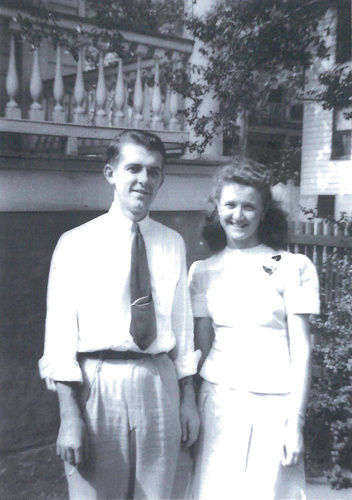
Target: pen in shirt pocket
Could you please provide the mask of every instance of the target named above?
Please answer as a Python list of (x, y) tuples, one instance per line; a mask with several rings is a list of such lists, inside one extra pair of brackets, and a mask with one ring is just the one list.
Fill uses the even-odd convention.
[(68, 473), (68, 476), (71, 477), (76, 470), (77, 470), (78, 466), (76, 464), (74, 467), (73, 465)]

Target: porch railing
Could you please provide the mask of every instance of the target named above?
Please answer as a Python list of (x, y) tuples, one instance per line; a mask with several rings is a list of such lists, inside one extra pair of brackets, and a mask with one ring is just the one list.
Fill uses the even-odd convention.
[[(193, 47), (192, 41), (181, 38), (147, 35), (122, 31), (126, 44), (133, 44), (134, 60), (125, 61), (121, 58), (107, 68), (104, 57), (104, 49), (99, 50), (99, 61), (98, 70), (84, 72), (85, 46), (79, 47), (79, 56), (75, 74), (63, 76), (62, 63), (62, 48), (57, 46), (55, 69), (51, 79), (42, 81), (40, 66), (45, 53), (40, 47), (33, 51), (32, 66), (29, 87), (30, 103), (19, 106), (20, 77), (17, 72), (16, 55), (16, 39), (18, 27), (12, 20), (9, 24), (10, 45), (6, 81), (7, 102), (5, 108), (4, 117), (0, 117), (0, 132), (28, 134), (40, 134), (59, 137), (68, 137), (71, 141), (70, 152), (78, 148), (76, 144), (78, 137), (87, 140), (110, 139), (115, 135), (117, 130), (125, 128), (155, 130), (166, 143), (179, 145), (186, 142), (188, 135), (184, 130), (182, 115), (183, 102), (180, 96), (167, 85), (161, 85), (161, 70), (165, 61), (175, 72), (184, 55), (190, 55)], [(18, 11), (14, 9), (0, 8), (0, 16), (13, 17)], [(68, 19), (63, 25), (68, 29), (74, 29), (77, 23)], [(85, 31), (93, 30), (94, 26), (84, 22)]]

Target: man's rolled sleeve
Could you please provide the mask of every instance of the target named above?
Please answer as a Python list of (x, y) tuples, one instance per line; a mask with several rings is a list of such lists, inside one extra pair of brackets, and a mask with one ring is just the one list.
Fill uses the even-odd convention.
[(39, 369), (41, 377), (42, 378), (46, 379), (47, 388), (54, 391), (56, 390), (55, 382), (58, 381), (73, 382), (77, 382), (81, 383), (83, 382), (81, 370), (79, 365), (76, 359), (72, 359), (69, 363), (65, 362), (61, 367), (57, 362), (53, 362), (44, 355), (39, 362)]
[(59, 241), (53, 256), (50, 270), (48, 286), (44, 353), (39, 362), (39, 369), (41, 377), (46, 379), (48, 388), (55, 391), (55, 381), (82, 382), (82, 374), (77, 359), (78, 326), (77, 313), (77, 296), (75, 256), (75, 250), (68, 242), (65, 235)]
[(173, 360), (177, 373), (179, 379), (197, 373), (197, 366), (201, 355), (200, 351), (194, 351), (194, 341), (193, 318), (189, 292), (187, 282), (186, 255), (184, 242), (182, 240), (181, 253), (181, 270), (179, 279), (176, 286), (172, 308), (172, 314), (171, 319), (173, 332), (176, 338), (176, 345), (170, 354)]

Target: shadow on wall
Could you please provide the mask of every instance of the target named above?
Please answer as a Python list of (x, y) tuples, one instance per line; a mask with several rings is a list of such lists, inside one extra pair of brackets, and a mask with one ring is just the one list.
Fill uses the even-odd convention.
[[(1, 358), (0, 363), (0, 449), (4, 452), (28, 448), (52, 442), (56, 439), (59, 424), (57, 400), (55, 393), (47, 391), (45, 383), (39, 377), (37, 364), (43, 350), (47, 281), (51, 257), (57, 241), (62, 233), (87, 221), (101, 214), (101, 212), (12, 212), (0, 214), (0, 302), (1, 306), (0, 325)], [(200, 241), (202, 214), (198, 212), (153, 212), (152, 217), (182, 234), (186, 242), (188, 257), (188, 265), (195, 260), (205, 258), (209, 253)]]

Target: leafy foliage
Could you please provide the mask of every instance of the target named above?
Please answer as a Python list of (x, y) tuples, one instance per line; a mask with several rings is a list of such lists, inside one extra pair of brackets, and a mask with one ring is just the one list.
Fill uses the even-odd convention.
[(103, 48), (107, 52), (113, 53), (121, 57), (125, 57), (131, 55), (120, 30), (125, 29), (153, 34), (179, 33), (182, 28), (183, 12), (183, 0), (170, 0), (166, 2), (162, 0), (85, 0), (89, 19), (96, 27), (87, 33), (82, 29), (82, 25), (78, 23), (75, 31), (65, 29), (60, 22), (63, 16), (59, 13), (48, 10), (43, 0), (29, 0), (24, 4), (29, 16), (18, 14), (15, 20), (20, 24), (22, 38), (31, 44), (33, 50), (40, 45), (44, 38), (49, 39), (55, 48), (59, 44), (70, 52), (77, 61), (78, 57), (78, 46), (90, 39), (90, 46), (94, 49), (87, 55), (90, 62), (96, 63), (95, 49)]
[(182, 31), (183, 23), (183, 2), (179, 0), (168, 0), (167, 2), (160, 0), (85, 0), (91, 16), (91, 20), (100, 28), (105, 30), (128, 29), (132, 31), (145, 32), (157, 34), (165, 33), (177, 33)]
[(60, 25), (60, 17), (57, 13), (49, 11), (42, 0), (37, 1), (31, 0), (25, 4), (26, 9), (28, 16), (18, 13), (14, 20), (21, 26), (21, 37), (29, 43), (33, 51), (41, 45), (43, 39), (50, 39), (55, 48), (59, 44), (63, 47), (70, 50), (74, 58), (78, 60), (77, 51), (77, 45), (79, 41), (80, 29), (78, 28), (74, 32), (64, 31)]
[[(316, 96), (317, 100), (321, 101), (324, 109), (343, 108), (352, 108), (352, 69), (348, 70), (344, 67), (338, 67), (331, 71), (328, 71), (320, 75), (319, 81), (323, 88)], [(346, 119), (352, 119), (352, 111), (344, 113)]]
[[(216, 4), (215, 8), (201, 18), (190, 19), (187, 24), (192, 34), (204, 44), (201, 50), (209, 62), (208, 66), (195, 70), (200, 71), (205, 84), (203, 90), (207, 92), (212, 91), (220, 104), (219, 112), (207, 117), (197, 115), (199, 108), (197, 104), (189, 110), (190, 119), (194, 121), (201, 132), (205, 127), (205, 121), (212, 132), (222, 123), (224, 133), (233, 136), (238, 134), (237, 118), (245, 111), (257, 115), (264, 107), (272, 90), (282, 85), (285, 89), (287, 103), (294, 101), (303, 89), (305, 72), (313, 63), (316, 58), (328, 58), (330, 53), (324, 39), (328, 32), (319, 32), (318, 27), (319, 21), (326, 10), (333, 2), (320, 1), (310, 2), (299, 0), (247, 0), (225, 0)], [(205, 144), (206, 140), (199, 144), (200, 151)]]
[(325, 218), (318, 216), (318, 208), (313, 209), (311, 208), (308, 209), (302, 206), (300, 208), (302, 212), (306, 217), (309, 222), (313, 221), (316, 219), (328, 223), (333, 223), (337, 228), (342, 229), (347, 229), (347, 235), (352, 236), (350, 229), (352, 226), (352, 221), (348, 215), (345, 211), (340, 212), (339, 218), (337, 218), (330, 216)]
[(301, 139), (298, 137), (286, 137), (282, 145), (275, 144), (276, 148), (275, 151), (270, 150), (268, 151), (264, 149), (263, 151), (258, 148), (250, 142), (248, 148), (248, 155), (252, 158), (270, 167), (273, 175), (274, 184), (281, 182), (285, 185), (288, 180), (293, 180), (295, 185), (300, 185), (300, 172), (301, 150)]
[[(183, 0), (85, 0), (89, 17), (97, 28), (88, 35), (95, 49), (103, 46), (105, 51), (116, 54), (121, 57), (134, 56), (130, 46), (127, 53), (121, 30), (126, 29), (155, 34), (180, 34), (184, 22), (194, 38), (202, 43), (201, 55), (205, 57), (206, 63), (189, 64), (184, 59), (176, 70), (172, 63), (164, 65), (160, 81), (163, 86), (167, 84), (188, 99), (184, 113), (199, 140), (189, 145), (191, 150), (201, 153), (219, 131), (234, 144), (232, 153), (248, 150), (248, 121), (250, 116), (257, 117), (265, 107), (273, 90), (284, 88), (284, 104), (293, 104), (303, 97), (305, 73), (317, 59), (329, 58), (331, 54), (325, 40), (331, 31), (330, 25), (324, 30), (318, 29), (319, 22), (328, 9), (344, 7), (351, 0), (221, 0), (201, 18), (183, 12)], [(43, 0), (27, 0), (35, 22), (29, 18), (17, 16), (22, 28), (22, 34), (35, 48), (45, 37), (67, 48), (77, 60), (77, 48), (88, 36), (79, 24), (74, 32), (65, 31), (60, 25), (58, 14), (46, 10)], [(352, 85), (352, 72), (340, 65), (336, 70), (320, 73), (318, 80), (321, 88), (311, 93), (310, 98), (320, 101), (328, 109), (338, 106), (345, 107), (351, 105)], [(208, 93), (219, 101), (219, 110), (204, 114), (201, 107)], [(87, 54), (94, 66), (96, 62), (96, 51)], [(292, 155), (291, 170), (296, 156), (291, 150)], [(346, 118), (352, 118), (352, 113), (346, 113)], [(299, 174), (294, 171), (293, 175), (296, 180)], [(283, 157), (288, 147), (284, 144)]]
[(326, 262), (324, 272), (332, 268), (335, 281), (335, 301), (331, 302), (324, 314), (312, 319), (312, 331), (317, 337), (317, 343), (313, 352), (315, 369), (307, 415), (306, 430), (307, 460), (311, 463), (318, 463), (326, 469), (329, 480), (336, 489), (352, 486), (352, 466), (351, 462), (352, 452), (352, 302), (352, 251), (345, 249), (345, 257), (333, 257)]

